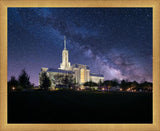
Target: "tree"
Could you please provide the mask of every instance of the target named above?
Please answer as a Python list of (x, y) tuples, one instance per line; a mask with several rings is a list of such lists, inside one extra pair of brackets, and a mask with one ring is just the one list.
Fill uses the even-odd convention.
[(110, 84), (112, 84), (111, 80), (106, 80), (105, 82), (104, 80), (104, 85), (108, 87), (109, 87), (113, 86)]
[(113, 82), (110, 80), (106, 80), (105, 82), (104, 80), (104, 85), (107, 86), (108, 90), (108, 92), (111, 87)]
[(11, 76), (11, 80), (9, 81), (8, 82), (8, 91), (15, 90), (18, 86), (19, 84), (15, 77), (16, 76)]
[(90, 81), (88, 82), (86, 82), (82, 85), (87, 86), (91, 87), (90, 88), (94, 86), (98, 86), (98, 84), (94, 82)]
[(112, 84), (110, 84), (114, 87), (118, 86), (119, 84), (117, 79), (113, 79), (115, 80), (112, 80)]
[(129, 90), (127, 91), (131, 90), (129, 91), (133, 90), (131, 91), (136, 90), (138, 91), (140, 88), (141, 90), (141, 87), (139, 83), (135, 81), (132, 82), (128, 81), (122, 80), (120, 86), (124, 91), (125, 91)]
[(103, 86), (103, 83), (101, 79), (100, 79), (98, 83), (98, 84), (100, 87)]
[(120, 86), (123, 90), (127, 90), (128, 87), (129, 89), (129, 85), (128, 81), (122, 80)]
[(55, 85), (59, 85), (63, 84), (64, 75), (60, 74), (55, 74), (54, 77), (53, 82)]
[(70, 88), (74, 83), (74, 80), (73, 75), (65, 75), (63, 80), (62, 81), (63, 84)]
[(70, 88), (72, 86), (75, 84), (75, 79), (72, 74), (62, 75), (64, 74), (55, 74), (54, 76), (53, 83), (56, 85), (64, 85)]
[(76, 78), (73, 78), (73, 82), (72, 85), (74, 89), (76, 89), (78, 85), (77, 81), (76, 83)]
[(31, 84), (29, 80), (30, 78), (26, 72), (25, 69), (23, 69), (18, 79), (19, 81), (20, 86), (24, 88), (25, 89), (27, 89), (31, 87)]
[(137, 91), (141, 88), (139, 88), (139, 83), (135, 81), (133, 81), (131, 85), (132, 88)]
[(151, 82), (148, 82), (146, 81), (144, 82), (139, 85), (140, 89), (142, 89), (144, 91), (152, 91), (152, 86), (153, 86)]
[(49, 78), (46, 73), (47, 72), (43, 72), (40, 79), (41, 79), (41, 86), (40, 84), (41, 89), (48, 90), (51, 85), (51, 82)]
[(108, 80), (104, 81), (104, 85), (108, 87), (114, 87), (119, 85), (118, 80), (114, 79), (115, 80)]

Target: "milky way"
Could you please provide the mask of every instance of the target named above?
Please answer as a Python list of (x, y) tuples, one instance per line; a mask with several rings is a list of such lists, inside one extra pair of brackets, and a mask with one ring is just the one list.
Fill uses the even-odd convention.
[(139, 82), (146, 81), (152, 81), (152, 8), (8, 8), (8, 81), (13, 74), (16, 78), (20, 74), (21, 70), (25, 68), (30, 77), (31, 82), (38, 86), (38, 75), (41, 67), (48, 67), (57, 68), (60, 66), (63, 47), (63, 39), (65, 34), (67, 41), (67, 48), (69, 51), (69, 60), (73, 65), (75, 63), (88, 65), (92, 73), (100, 73), (104, 75), (106, 80), (117, 79), (121, 80), (126, 79), (133, 81), (135, 80)]

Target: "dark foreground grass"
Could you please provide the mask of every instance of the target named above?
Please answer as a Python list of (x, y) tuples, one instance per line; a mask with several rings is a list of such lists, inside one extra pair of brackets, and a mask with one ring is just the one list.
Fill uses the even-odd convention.
[(109, 93), (89, 92), (62, 91), (47, 92), (39, 91), (35, 91), (33, 92), (13, 92), (8, 95), (8, 123), (152, 123), (152, 93), (117, 93), (113, 92)]

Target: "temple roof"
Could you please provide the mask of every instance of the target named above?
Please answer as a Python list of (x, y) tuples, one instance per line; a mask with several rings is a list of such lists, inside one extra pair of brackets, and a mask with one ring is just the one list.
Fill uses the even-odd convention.
[(103, 77), (105, 76), (101, 74), (90, 73), (90, 76), (94, 76)]
[(58, 69), (50, 68), (46, 71), (48, 72), (52, 72), (65, 73), (73, 74), (73, 72), (71, 71)]

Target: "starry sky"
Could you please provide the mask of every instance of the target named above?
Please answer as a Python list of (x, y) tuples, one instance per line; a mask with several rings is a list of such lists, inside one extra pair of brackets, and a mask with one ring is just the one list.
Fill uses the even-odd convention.
[(36, 85), (38, 85), (39, 77), (39, 73), (42, 67), (59, 68), (62, 60), (63, 40), (65, 34), (67, 41), (67, 48), (69, 51), (69, 61), (73, 64), (84, 64), (89, 66), (92, 73), (104, 74), (105, 80), (119, 79), (118, 80), (126, 79), (130, 81), (136, 80), (138, 82), (148, 81), (152, 82), (152, 8), (8, 8), (8, 81), (12, 75), (18, 78), (18, 76), (24, 68), (30, 77), (30, 81)]

